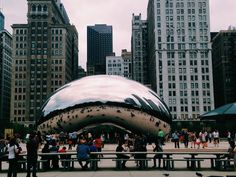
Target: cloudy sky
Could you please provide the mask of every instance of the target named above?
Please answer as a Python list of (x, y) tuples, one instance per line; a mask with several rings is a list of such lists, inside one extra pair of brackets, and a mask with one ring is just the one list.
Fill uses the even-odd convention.
[[(145, 20), (146, 18), (146, 12), (148, 0), (62, 0), (62, 2), (66, 8), (68, 14), (70, 18), (71, 23), (75, 25), (79, 33), (79, 48), (80, 52), (79, 57), (79, 63), (84, 69), (86, 65), (86, 30), (88, 25), (101, 24), (107, 24), (113, 26), (113, 49), (116, 55), (120, 55), (121, 49), (125, 48), (130, 50), (131, 26), (132, 13), (139, 14), (140, 12)], [(229, 25), (236, 26), (236, 0), (210, 0), (211, 31), (218, 31), (224, 29), (228, 29)], [(12, 32), (11, 25), (14, 24), (22, 24), (27, 23), (26, 12), (27, 14), (27, 0), (0, 0), (1, 7), (5, 16), (5, 28), (11, 32)]]

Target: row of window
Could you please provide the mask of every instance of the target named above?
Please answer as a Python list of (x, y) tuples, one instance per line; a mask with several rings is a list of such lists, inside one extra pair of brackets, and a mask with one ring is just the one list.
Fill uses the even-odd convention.
[(46, 12), (48, 9), (47, 5), (43, 4), (45, 5), (41, 4), (33, 4), (31, 7), (31, 11), (34, 12), (38, 11), (36, 12), (43, 12), (41, 11)]

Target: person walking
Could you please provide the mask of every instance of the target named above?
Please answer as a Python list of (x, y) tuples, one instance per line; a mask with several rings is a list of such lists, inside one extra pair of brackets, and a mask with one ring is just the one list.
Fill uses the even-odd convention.
[(9, 154), (8, 155), (9, 164), (8, 173), (7, 177), (17, 177), (17, 160), (16, 155), (19, 151), (17, 147), (15, 138), (11, 138), (8, 145), (7, 146)]
[(30, 177), (31, 175), (31, 168), (33, 169), (32, 172), (33, 177), (37, 177), (36, 174), (37, 165), (38, 153), (38, 149), (39, 145), (37, 140), (36, 139), (36, 134), (37, 133), (34, 132), (30, 133), (29, 139), (26, 145), (27, 153), (27, 177)]

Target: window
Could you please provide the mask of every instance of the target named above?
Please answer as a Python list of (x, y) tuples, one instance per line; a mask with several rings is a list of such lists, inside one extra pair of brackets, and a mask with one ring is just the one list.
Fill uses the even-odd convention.
[(44, 4), (43, 9), (44, 12), (47, 11), (47, 6), (45, 5)]
[(42, 6), (40, 5), (38, 5), (38, 10), (39, 12), (42, 11)]
[(35, 12), (36, 11), (36, 7), (33, 3), (32, 7), (32, 11)]

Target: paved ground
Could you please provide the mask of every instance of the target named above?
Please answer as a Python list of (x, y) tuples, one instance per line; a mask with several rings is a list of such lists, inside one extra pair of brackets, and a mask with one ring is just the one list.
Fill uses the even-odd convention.
[[(169, 174), (170, 177), (197, 177), (196, 172), (196, 171), (169, 171), (157, 169), (154, 170), (152, 169), (145, 171), (141, 171), (134, 169), (134, 165), (133, 162), (127, 162), (128, 170), (124, 171), (116, 171), (113, 167), (115, 166), (114, 162), (112, 162), (108, 160), (103, 160), (105, 161), (100, 162), (99, 166), (104, 167), (109, 167), (111, 168), (100, 169), (97, 171), (82, 171), (79, 167), (77, 163), (76, 164), (76, 171), (56, 171), (44, 172), (40, 172), (36, 175), (39, 177), (79, 177), (77, 176), (86, 177), (160, 177), (165, 175), (163, 174)], [(236, 172), (232, 171), (219, 171), (205, 170), (203, 171), (197, 171), (199, 172), (203, 174), (203, 177), (236, 177)], [(220, 151), (224, 150), (225, 151), (228, 147), (228, 143), (226, 142), (222, 142), (219, 147), (215, 148), (213, 144), (209, 144), (209, 146), (206, 150), (213, 151)], [(115, 150), (116, 145), (105, 145), (104, 150), (105, 151)], [(164, 145), (164, 150), (173, 150), (173, 143), (166, 143), (165, 147)], [(195, 151), (200, 151), (203, 149), (197, 150), (199, 149), (185, 149), (182, 144), (181, 147), (178, 151), (184, 151), (188, 150)], [(18, 177), (26, 177), (26, 173), (18, 173)], [(4, 169), (5, 169), (9, 168), (7, 163), (2, 165)], [(0, 177), (6, 177), (6, 173), (0, 173)], [(152, 150), (152, 146), (150, 144), (147, 149)], [(209, 165), (207, 161), (205, 165)], [(24, 149), (24, 145), (22, 145), (23, 147)], [(151, 166), (152, 164), (148, 165)]]
[[(182, 171), (177, 171), (179, 172), (173, 171), (114, 171), (108, 170), (110, 171), (103, 171), (89, 172), (91, 171), (86, 172), (82, 171), (70, 172), (41, 172), (36, 175), (39, 177), (79, 177), (77, 176), (84, 177), (161, 177), (165, 175), (163, 174), (169, 174), (170, 177), (197, 177), (196, 172)], [(236, 177), (236, 172), (213, 172), (206, 171), (202, 172), (199, 172), (203, 174), (203, 177)], [(26, 177), (26, 173), (18, 173), (17, 177)], [(0, 177), (6, 177), (6, 173), (0, 173)]]

